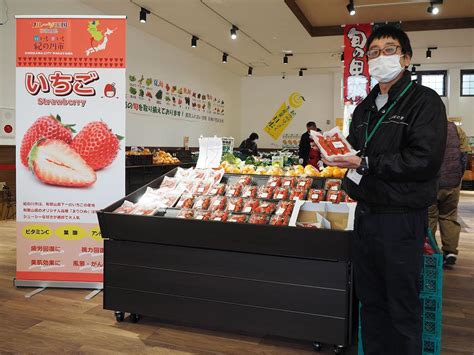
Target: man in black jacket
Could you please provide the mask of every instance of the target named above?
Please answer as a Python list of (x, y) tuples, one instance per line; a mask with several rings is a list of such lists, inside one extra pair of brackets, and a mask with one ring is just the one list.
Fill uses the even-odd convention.
[(361, 312), (363, 347), (366, 355), (392, 354), (421, 355), (421, 306), (419, 298), (423, 248), (428, 224), (427, 209), (436, 199), (438, 174), (443, 158), (446, 142), (446, 115), (444, 105), (436, 92), (411, 81), (410, 73), (403, 69), (409, 66), (412, 54), (410, 42), (405, 32), (390, 26), (384, 26), (375, 30), (367, 41), (367, 51), (370, 75), (379, 82), (354, 112), (348, 140), (355, 150), (360, 150), (359, 156), (338, 159), (333, 165), (350, 169), (344, 180), (344, 187), (349, 196), (358, 201), (355, 220), (353, 244), (353, 262), (356, 294), (362, 305)]
[(303, 134), (302, 134), (299, 145), (299, 158), (302, 159), (302, 165), (304, 166), (307, 164), (311, 147), (310, 144), (310, 131), (312, 130), (316, 131), (318, 130), (315, 122), (311, 121), (306, 124), (307, 131)]

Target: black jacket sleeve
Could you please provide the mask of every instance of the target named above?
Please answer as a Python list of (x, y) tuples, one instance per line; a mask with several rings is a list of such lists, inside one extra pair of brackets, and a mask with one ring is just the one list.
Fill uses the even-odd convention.
[(423, 181), (434, 178), (438, 173), (442, 163), (445, 151), (447, 130), (447, 118), (444, 104), (435, 92), (431, 91), (425, 95), (423, 104), (412, 124), (407, 130), (407, 144), (398, 153), (387, 153), (370, 156), (368, 158), (370, 173), (382, 179), (396, 182)]

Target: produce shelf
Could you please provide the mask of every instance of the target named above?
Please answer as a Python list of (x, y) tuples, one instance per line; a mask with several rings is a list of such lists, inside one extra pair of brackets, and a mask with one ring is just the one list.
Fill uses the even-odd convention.
[[(173, 218), (176, 214), (175, 208), (162, 211), (156, 216), (143, 216), (119, 214), (112, 212), (126, 200), (136, 202), (145, 192), (147, 187), (158, 188), (165, 176), (174, 177), (175, 169), (97, 213), (105, 243), (104, 290), (104, 309), (156, 317), (162, 321), (219, 330), (263, 336), (268, 335), (307, 340), (343, 346), (350, 346), (352, 337), (352, 276), (350, 248), (351, 231), (321, 230), (294, 227), (227, 223)], [(236, 181), (241, 174), (225, 174), (224, 179), (229, 183)], [(269, 176), (252, 176), (257, 185), (264, 184)], [(317, 178), (313, 180), (313, 188), (322, 188), (325, 180)]]

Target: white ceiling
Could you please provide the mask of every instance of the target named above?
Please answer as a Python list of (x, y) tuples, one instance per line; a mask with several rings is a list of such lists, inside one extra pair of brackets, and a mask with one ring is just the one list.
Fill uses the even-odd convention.
[[(295, 75), (301, 67), (309, 68), (307, 74), (327, 73), (340, 70), (341, 66), (339, 58), (342, 48), (342, 36), (324, 37), (311, 37), (282, 0), (114, 0), (82, 0), (80, 1), (104, 13), (112, 15), (127, 15), (129, 24), (155, 36), (177, 47), (193, 53), (212, 62), (223, 66), (234, 73), (243, 76), (247, 73), (247, 65), (254, 66), (254, 75), (279, 75), (283, 72)], [(416, 32), (409, 33), (414, 51), (413, 63), (428, 63), (446, 64), (453, 63), (474, 63), (474, 29)], [(138, 22), (140, 6), (147, 8), (162, 18), (149, 15), (146, 25)], [(230, 39), (230, 24), (212, 11), (207, 6), (213, 9), (241, 29), (236, 40)], [(202, 39), (194, 49), (190, 47), (191, 36), (162, 20), (165, 19)], [(288, 66), (282, 63), (282, 52), (289, 49), (294, 53), (294, 57), (290, 57)], [(221, 64), (222, 50), (240, 60), (242, 64), (231, 58), (227, 64)], [(428, 46), (437, 46), (438, 50), (434, 52), (431, 62), (425, 58), (425, 52)], [(207, 45), (202, 41), (207, 41), (220, 51)], [(242, 31), (248, 34), (251, 38), (244, 35)]]

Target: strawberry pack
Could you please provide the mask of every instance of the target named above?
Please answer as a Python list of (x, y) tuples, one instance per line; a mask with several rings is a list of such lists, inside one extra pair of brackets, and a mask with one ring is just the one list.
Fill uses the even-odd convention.
[(315, 131), (311, 131), (310, 134), (316, 144), (320, 150), (324, 158), (329, 161), (333, 160), (335, 156), (345, 157), (349, 156), (353, 156), (357, 153), (350, 145), (338, 127), (336, 127), (322, 134)]

